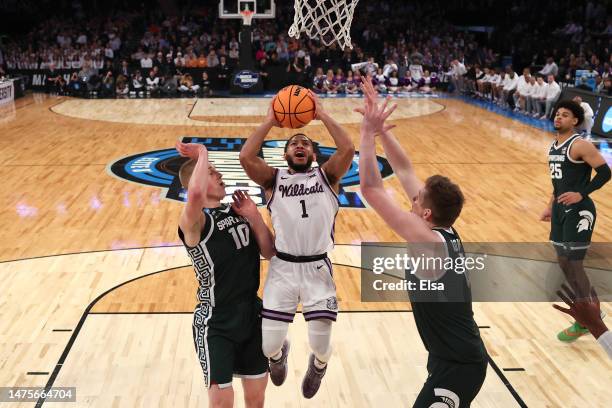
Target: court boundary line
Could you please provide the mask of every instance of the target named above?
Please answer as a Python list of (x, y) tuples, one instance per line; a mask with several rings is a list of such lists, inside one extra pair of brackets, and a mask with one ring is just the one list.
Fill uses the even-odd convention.
[[(59, 373), (87, 318), (91, 310), (95, 305), (99, 301), (109, 293), (120, 287), (137, 280), (150, 276), (176, 269), (187, 267), (192, 265), (188, 264), (181, 266), (163, 269), (149, 273), (130, 279), (112, 287), (99, 295), (87, 306), (69, 339), (45, 386), (45, 394), (51, 389)], [(34, 408), (40, 408), (47, 399), (40, 396)]]
[[(45, 391), (48, 392), (53, 386), (69, 353), (73, 346), (88, 316), (102, 313), (97, 313), (91, 312), (91, 309), (102, 299), (108, 294), (117, 289), (132, 282), (154, 275), (174, 270), (192, 266), (191, 264), (187, 264), (156, 271), (139, 276), (120, 283), (103, 292), (99, 295), (87, 306), (69, 339), (45, 386)], [(487, 353), (488, 362), (506, 388), (521, 408), (528, 407), (504, 374), (499, 368), (491, 356)], [(40, 397), (36, 403), (35, 408), (41, 408), (47, 398)], [(380, 313), (380, 311), (347, 311), (346, 313)], [(358, 267), (341, 264), (332, 263), (332, 265), (345, 266), (357, 269), (362, 269)], [(398, 310), (396, 311), (384, 311), (387, 313), (401, 313), (405, 311)], [(137, 314), (155, 314), (148, 312), (143, 312)], [(120, 314), (118, 313), (103, 313), (106, 314)]]

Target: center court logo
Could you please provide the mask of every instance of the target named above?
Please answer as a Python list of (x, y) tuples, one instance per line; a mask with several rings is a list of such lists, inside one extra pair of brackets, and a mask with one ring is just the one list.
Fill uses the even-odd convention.
[[(146, 152), (129, 156), (118, 160), (109, 165), (107, 169), (111, 174), (121, 179), (141, 184), (158, 187), (166, 190), (166, 198), (181, 201), (186, 201), (186, 191), (181, 187), (178, 175), (179, 168), (186, 158), (181, 158), (175, 148)], [(231, 202), (231, 196), (235, 190), (246, 190), (258, 205), (266, 205), (265, 193), (263, 189), (248, 178), (239, 162), (239, 153), (246, 140), (245, 138), (210, 138), (184, 137), (182, 141), (188, 143), (200, 143), (205, 145), (209, 152), (209, 159), (212, 163), (223, 175), (223, 179), (226, 185), (226, 198), (222, 202)], [(340, 181), (340, 191), (338, 197), (341, 207), (350, 208), (364, 208), (365, 206), (357, 193), (345, 189), (359, 185), (358, 161), (359, 157), (357, 152), (349, 169)], [(283, 158), (285, 140), (267, 140), (262, 146), (260, 155), (271, 167), (284, 168), (288, 166)], [(337, 149), (316, 144), (314, 149), (317, 156), (317, 163), (313, 162), (313, 166), (322, 166)], [(379, 170), (384, 178), (392, 175), (392, 170), (386, 159), (377, 156)]]

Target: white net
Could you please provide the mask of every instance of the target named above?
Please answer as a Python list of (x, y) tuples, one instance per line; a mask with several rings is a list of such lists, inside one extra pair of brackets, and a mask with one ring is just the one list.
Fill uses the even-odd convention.
[(315, 39), (320, 39), (322, 43), (329, 47), (336, 40), (341, 48), (353, 48), (351, 43), (350, 30), (354, 10), (359, 0), (295, 0), (294, 8), (295, 12), (294, 21), (288, 32), (289, 36), (299, 38), (300, 34), (304, 33), (309, 37)]

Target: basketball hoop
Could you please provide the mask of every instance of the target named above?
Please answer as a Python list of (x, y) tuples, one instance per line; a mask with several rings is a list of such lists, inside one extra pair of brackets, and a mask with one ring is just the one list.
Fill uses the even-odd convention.
[(354, 10), (359, 0), (295, 0), (294, 8), (295, 12), (294, 21), (288, 32), (289, 36), (299, 39), (300, 33), (304, 33), (312, 39), (319, 38), (324, 45), (329, 46), (335, 41), (343, 48), (353, 48), (351, 43), (350, 30)]
[(254, 14), (254, 11), (249, 10), (248, 7), (244, 10), (240, 11), (240, 13), (242, 17), (243, 25), (248, 26), (252, 25), (251, 24), (252, 18)]

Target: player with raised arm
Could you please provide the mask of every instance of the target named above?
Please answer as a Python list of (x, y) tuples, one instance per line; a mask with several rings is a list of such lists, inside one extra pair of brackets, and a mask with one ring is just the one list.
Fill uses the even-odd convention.
[[(410, 160), (390, 131), (393, 126), (384, 123), (396, 107), (387, 108), (388, 99), (380, 107), (377, 102), (377, 94), (368, 79), (363, 84), (365, 106), (356, 110), (364, 115), (362, 122), (359, 166), (361, 192), (366, 200), (391, 228), (410, 244), (416, 244), (431, 256), (441, 256), (455, 260), (465, 256), (460, 238), (453, 226), (462, 209), (464, 198), (460, 188), (445, 177), (438, 175), (431, 176), (423, 184), (416, 175)], [(429, 375), (414, 404), (418, 408), (442, 405), (442, 401), (452, 401), (455, 407), (468, 407), (479, 391), (485, 379), (488, 361), (488, 356), (473, 316), (471, 292), (466, 274), (451, 270), (432, 270), (407, 272), (407, 279), (412, 279), (412, 272), (418, 278), (442, 283), (446, 287), (453, 287), (460, 295), (461, 301), (441, 300), (440, 294), (421, 302), (421, 296), (409, 290), (413, 313), (419, 334), (429, 354), (427, 368)], [(403, 210), (386, 191), (377, 163), (375, 137), (380, 136), (386, 155), (404, 190), (413, 202), (412, 211)]]
[(354, 146), (347, 132), (325, 111), (315, 96), (316, 118), (321, 120), (334, 140), (338, 150), (318, 168), (311, 165), (317, 158), (313, 141), (303, 133), (294, 134), (286, 143), (284, 156), (288, 169), (272, 168), (258, 155), (266, 136), (273, 127), (279, 125), (274, 116), (271, 105), (265, 120), (250, 136), (240, 152), (240, 161), (249, 177), (264, 188), (275, 234), (276, 256), (271, 259), (267, 278), (264, 286), (262, 319), (263, 352), (269, 359), (271, 381), (279, 387), (287, 376), (289, 344), (287, 338), (288, 324), (292, 322), (300, 300), (303, 307), (303, 314), (308, 326), (309, 343), (312, 351), (307, 372), (302, 383), (302, 394), (310, 399), (318, 390), (331, 355), (331, 323), (336, 320), (338, 308), (331, 263), (327, 254), (334, 246), (334, 225), (339, 206), (337, 195), (341, 178), (349, 168), (354, 155)]
[(240, 191), (233, 193), (234, 204), (230, 206), (220, 203), (226, 194), (222, 176), (209, 162), (207, 149), (201, 144), (177, 142), (176, 147), (181, 156), (190, 158), (180, 167), (179, 176), (183, 187), (187, 188), (187, 202), (180, 217), (178, 233), (192, 261), (199, 285), (197, 293), (198, 304), (194, 312), (193, 331), (196, 350), (203, 372), (211, 407), (232, 407), (234, 400), (232, 376), (241, 377), (246, 407), (253, 408), (263, 407), (268, 374), (268, 362), (261, 349), (261, 301), (257, 296), (260, 279), (260, 254), (266, 258), (272, 257), (275, 252), (272, 233), (267, 227), (255, 204), (247, 195)]

